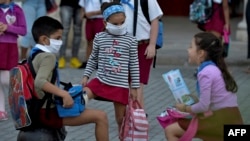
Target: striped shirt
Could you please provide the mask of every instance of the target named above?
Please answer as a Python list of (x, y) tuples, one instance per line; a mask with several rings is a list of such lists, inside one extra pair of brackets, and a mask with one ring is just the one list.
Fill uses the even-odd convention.
[(97, 34), (96, 33), (93, 44), (93, 49), (88, 61), (86, 68), (84, 72), (84, 76), (90, 77), (92, 73), (98, 65), (98, 71), (97, 69), (96, 77), (102, 82), (108, 85), (126, 88), (129, 88), (129, 75), (131, 79), (131, 88), (140, 88), (139, 77), (139, 66), (137, 48), (137, 42), (136, 38), (128, 34), (117, 36), (112, 35), (106, 32), (101, 32)]

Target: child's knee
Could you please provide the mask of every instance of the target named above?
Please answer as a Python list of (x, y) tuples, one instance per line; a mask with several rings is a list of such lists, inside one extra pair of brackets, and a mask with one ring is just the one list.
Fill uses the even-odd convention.
[(108, 118), (106, 113), (104, 111), (100, 111), (97, 118), (98, 118), (98, 121), (104, 122), (108, 122)]

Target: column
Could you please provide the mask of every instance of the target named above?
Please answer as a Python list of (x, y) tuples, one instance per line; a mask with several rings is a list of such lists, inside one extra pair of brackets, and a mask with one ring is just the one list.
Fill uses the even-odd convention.
[(239, 23), (237, 27), (238, 27), (237, 31), (236, 32), (236, 40), (243, 41), (247, 41), (247, 28), (245, 14), (246, 5), (248, 0), (243, 0), (244, 2), (243, 1), (244, 7), (243, 16), (243, 20)]

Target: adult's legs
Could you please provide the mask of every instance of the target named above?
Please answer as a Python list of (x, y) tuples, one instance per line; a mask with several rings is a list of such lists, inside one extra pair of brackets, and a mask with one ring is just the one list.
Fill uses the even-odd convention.
[(73, 13), (73, 30), (74, 34), (72, 50), (71, 49), (72, 55), (72, 59), (71, 57), (70, 63), (71, 67), (76, 68), (80, 68), (82, 64), (80, 60), (78, 58), (78, 54), (81, 43), (82, 23), (81, 9), (79, 8), (75, 9), (72, 10), (74, 10)]
[(74, 30), (74, 37), (73, 42), (72, 53), (72, 57), (78, 57), (78, 54), (81, 43), (82, 29), (82, 22), (81, 9), (79, 8), (77, 9), (75, 9), (74, 16), (74, 28), (73, 26)]
[(154, 59), (147, 59), (145, 53), (146, 49), (148, 45), (148, 43), (142, 43), (138, 45), (138, 57), (139, 61), (140, 75), (140, 87), (137, 92), (138, 94), (137, 93), (137, 98), (143, 109), (144, 107), (144, 94), (143, 89), (144, 91), (144, 85), (147, 85), (148, 83), (151, 67), (153, 60)]
[(109, 134), (108, 121), (107, 116), (105, 112), (99, 110), (89, 109), (85, 109), (85, 111), (81, 113), (81, 115), (76, 117), (64, 118), (63, 119), (63, 125), (68, 126), (77, 126), (91, 123), (95, 123), (95, 132), (96, 140), (99, 141), (108, 141), (109, 139)]
[(65, 57), (66, 53), (66, 50), (68, 42), (68, 35), (70, 28), (72, 18), (73, 14), (73, 8), (72, 8), (69, 6), (61, 6), (60, 9), (60, 14), (61, 22), (64, 28), (63, 30), (63, 34), (62, 39), (63, 43), (60, 49), (59, 56), (60, 57)]
[(60, 9), (60, 14), (61, 22), (64, 28), (63, 31), (62, 39), (63, 43), (60, 49), (59, 54), (59, 63), (58, 67), (60, 68), (64, 68), (66, 63), (65, 57), (66, 55), (66, 50), (68, 42), (68, 35), (70, 28), (71, 23), (73, 14), (73, 8), (69, 6), (61, 6)]

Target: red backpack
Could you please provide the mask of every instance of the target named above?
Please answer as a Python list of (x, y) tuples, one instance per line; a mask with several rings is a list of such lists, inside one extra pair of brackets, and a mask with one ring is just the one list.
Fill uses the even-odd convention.
[[(12, 118), (16, 129), (19, 130), (25, 130), (33, 128), (39, 126), (39, 116), (40, 110), (45, 101), (51, 99), (53, 95), (49, 94), (45, 94), (45, 96), (41, 99), (39, 99), (36, 90), (35, 92), (34, 80), (36, 76), (36, 74), (32, 64), (32, 59), (39, 53), (41, 53), (41, 51), (37, 51), (37, 52), (33, 54), (33, 58), (29, 57), (29, 59), (22, 62), (15, 67), (10, 70), (10, 83), (8, 101), (9, 99), (9, 104), (11, 115)], [(51, 82), (55, 82), (56, 76), (54, 72), (52, 78)]]

